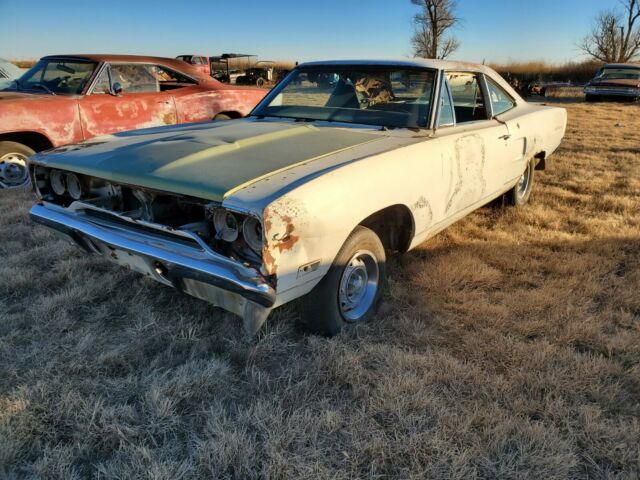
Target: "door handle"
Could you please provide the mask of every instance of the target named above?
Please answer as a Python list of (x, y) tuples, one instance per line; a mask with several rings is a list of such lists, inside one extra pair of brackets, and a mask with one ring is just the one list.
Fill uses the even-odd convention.
[(168, 101), (159, 101), (156, 103), (160, 104), (164, 104), (168, 105), (172, 102)]
[(510, 134), (506, 134), (504, 135), (503, 135), (499, 137), (498, 138), (502, 140), (507, 140), (511, 138), (511, 135)]

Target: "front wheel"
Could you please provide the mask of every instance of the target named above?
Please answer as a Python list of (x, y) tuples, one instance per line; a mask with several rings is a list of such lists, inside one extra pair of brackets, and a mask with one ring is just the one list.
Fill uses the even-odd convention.
[(527, 164), (526, 168), (516, 184), (506, 195), (507, 204), (514, 206), (518, 206), (526, 204), (530, 197), (533, 187), (535, 172), (536, 159), (532, 158)]
[(386, 257), (384, 248), (378, 236), (372, 230), (359, 225), (351, 234), (342, 247), (329, 271), (317, 286), (302, 301), (302, 319), (310, 330), (323, 335), (334, 336), (347, 327), (370, 319), (374, 314), (386, 284)]
[(0, 144), (0, 188), (15, 188), (27, 186), (29, 183), (29, 178), (27, 164), (28, 157), (35, 154), (35, 151), (25, 145), (16, 142), (2, 141)]

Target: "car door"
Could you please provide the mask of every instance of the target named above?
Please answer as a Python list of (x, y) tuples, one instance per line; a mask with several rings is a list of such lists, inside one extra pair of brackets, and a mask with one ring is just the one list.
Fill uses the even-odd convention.
[(526, 153), (529, 146), (527, 137), (525, 131), (521, 128), (519, 116), (514, 115), (512, 111), (516, 105), (516, 101), (508, 94), (506, 90), (490, 77), (485, 75), (485, 79), (491, 112), (492, 118), (504, 123), (507, 129), (507, 134), (503, 137), (502, 144), (504, 151), (503, 162), (500, 166), (500, 170), (504, 173), (504, 179), (505, 184), (510, 184), (524, 172), (526, 160)]
[(161, 82), (152, 65), (139, 63), (115, 63), (104, 66), (90, 90), (79, 102), (81, 122), (85, 139), (100, 135), (151, 127), (174, 124), (177, 120), (175, 103), (170, 93), (161, 89)]
[(439, 111), (436, 126), (436, 136), (441, 143), (441, 150), (443, 157), (444, 178), (447, 180), (444, 215), (448, 217), (479, 206), (495, 197), (503, 187), (505, 174), (501, 171), (505, 153), (503, 143), (508, 130), (504, 124), (490, 117), (490, 108), (486, 101), (486, 94), (481, 74), (471, 72), (445, 72), (441, 80)]

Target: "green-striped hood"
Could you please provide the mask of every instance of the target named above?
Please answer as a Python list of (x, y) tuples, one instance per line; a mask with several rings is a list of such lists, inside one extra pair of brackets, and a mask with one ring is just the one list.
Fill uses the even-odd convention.
[(129, 132), (101, 138), (82, 144), (59, 148), (37, 156), (34, 160), (52, 167), (73, 171), (117, 182), (217, 201), (221, 201), (228, 193), (256, 180), (293, 166), (385, 137), (357, 129), (333, 128), (317, 128), (312, 125), (270, 121), (239, 120), (225, 122), (194, 124)]

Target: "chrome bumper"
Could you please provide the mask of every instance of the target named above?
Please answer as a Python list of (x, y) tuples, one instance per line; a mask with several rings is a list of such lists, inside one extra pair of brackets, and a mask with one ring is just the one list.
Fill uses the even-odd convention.
[(598, 89), (593, 89), (585, 88), (584, 93), (588, 95), (597, 96), (624, 97), (628, 97), (635, 98), (640, 96), (640, 92), (636, 89), (627, 89), (629, 90), (601, 87), (596, 88)]
[(99, 254), (117, 264), (125, 266), (165, 284), (243, 317), (245, 328), (249, 334), (255, 334), (266, 319), (276, 300), (275, 290), (256, 271), (215, 252), (196, 238), (184, 242), (185, 232), (172, 238), (170, 234), (155, 233), (148, 228), (144, 229), (131, 228), (118, 222), (90, 215), (80, 207), (63, 208), (45, 201), (31, 207), (30, 214), (32, 220), (47, 227), (63, 238), (79, 246), (89, 253)]

